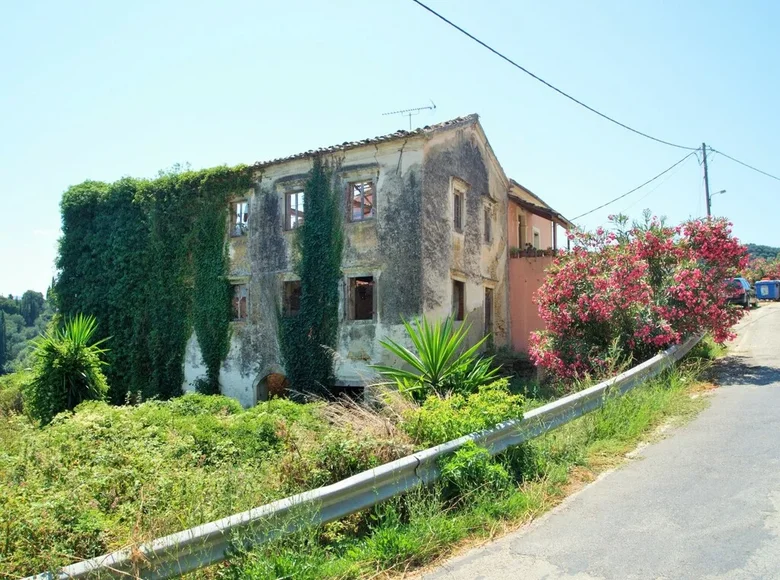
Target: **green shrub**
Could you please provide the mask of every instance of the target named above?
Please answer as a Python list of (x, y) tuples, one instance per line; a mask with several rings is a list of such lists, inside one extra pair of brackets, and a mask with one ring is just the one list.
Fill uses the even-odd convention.
[(60, 413), (45, 427), (39, 428), (24, 415), (0, 416), (0, 576), (21, 577), (115, 550), (132, 543), (159, 537), (255, 507), (289, 494), (282, 487), (284, 456), (297, 454), (307, 441), (315, 442), (327, 426), (317, 415), (315, 405), (301, 405), (285, 401), (272, 401), (244, 411), (236, 402), (224, 397), (190, 394), (168, 401), (148, 401), (136, 406), (115, 407), (100, 401), (84, 401), (71, 412)]
[(81, 402), (87, 400), (103, 400), (108, 392), (108, 385), (101, 369), (105, 364), (99, 357), (107, 351), (99, 346), (103, 341), (92, 342), (97, 326), (95, 317), (78, 315), (74, 318), (67, 320), (62, 328), (53, 328), (46, 331), (35, 343), (33, 377), (24, 390), (25, 406), (31, 416), (45, 424), (50, 422), (57, 413), (75, 408)]
[(403, 322), (408, 335), (415, 348), (416, 353), (391, 339), (381, 341), (382, 346), (411, 368), (410, 370), (381, 365), (372, 365), (381, 375), (395, 382), (401, 391), (419, 401), (423, 400), (431, 394), (442, 395), (452, 392), (472, 392), (496, 379), (498, 375), (498, 369), (494, 367), (492, 357), (482, 358), (477, 356), (477, 352), (488, 337), (483, 338), (470, 348), (463, 350), (463, 344), (471, 327), (463, 323), (458, 328), (454, 328), (452, 317), (447, 317), (444, 322), (438, 321), (431, 324), (425, 317), (411, 324)]
[(21, 372), (0, 376), (0, 416), (15, 413), (21, 413), (23, 409), (23, 401), (22, 392), (30, 378), (29, 373)]
[(495, 461), (487, 449), (477, 446), (473, 441), (469, 441), (451, 456), (444, 459), (441, 463), (442, 481), (450, 495), (455, 496), (469, 495), (475, 492), (495, 492), (507, 490), (511, 484), (511, 478), (505, 467)]
[(380, 440), (373, 437), (357, 437), (349, 429), (328, 432), (318, 446), (307, 449), (305, 453), (290, 455), (284, 468), (286, 488), (292, 493), (328, 485), (394, 460), (408, 454), (411, 450), (391, 440)]
[(406, 413), (401, 427), (420, 447), (427, 447), (439, 444), (467, 434), (489, 428), (507, 420), (522, 417), (524, 410), (524, 398), (519, 395), (513, 395), (509, 392), (507, 379), (501, 379), (490, 384), (480, 387), (477, 392), (469, 395), (455, 394), (445, 398), (430, 396), (426, 399), (422, 406)]

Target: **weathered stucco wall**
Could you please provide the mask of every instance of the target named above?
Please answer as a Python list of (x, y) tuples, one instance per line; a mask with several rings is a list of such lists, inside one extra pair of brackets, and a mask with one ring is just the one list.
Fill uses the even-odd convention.
[[(376, 376), (368, 364), (393, 362), (378, 342), (389, 337), (403, 342), (405, 337), (402, 321), (418, 315), (422, 310), (421, 210), (422, 167), (424, 138), (419, 136), (403, 141), (395, 141), (358, 148), (325, 158), (334, 168), (334, 186), (344, 193), (344, 221), (345, 245), (342, 263), (343, 276), (340, 288), (340, 320), (336, 364), (337, 382), (341, 384), (362, 384)], [(294, 232), (285, 230), (285, 193), (303, 188), (312, 159), (299, 159), (273, 165), (258, 174), (254, 190), (250, 196), (249, 235), (230, 239), (229, 250), (231, 280), (249, 284), (249, 316), (247, 321), (233, 323), (230, 353), (219, 372), (222, 391), (248, 407), (264, 396), (262, 379), (271, 373), (283, 373), (277, 336), (277, 307), (281, 306), (283, 282), (297, 279), (294, 269)], [(375, 281), (376, 308), (373, 320), (349, 320), (347, 315), (348, 279), (357, 276), (373, 276)], [(348, 219), (347, 200), (348, 182), (373, 180), (376, 193), (376, 218), (354, 223)], [(206, 373), (194, 335), (188, 346), (185, 367), (185, 389), (192, 390), (192, 382)]]
[[(475, 124), (436, 135), (427, 142), (424, 161), (422, 250), (424, 314), (434, 320), (449, 316), (453, 310), (453, 281), (464, 282), (466, 319), (471, 325), (469, 340), (474, 342), (485, 335), (485, 288), (492, 288), (494, 293), (493, 338), (495, 344), (502, 345), (508, 341), (508, 302), (506, 278), (507, 231), (506, 227), (507, 185), (499, 166), (492, 158), (485, 140)], [(454, 224), (454, 192), (456, 188), (464, 193), (462, 232), (456, 231)], [(484, 241), (484, 213), (486, 209), (490, 212), (492, 235), (490, 242)]]
[(510, 258), (509, 263), (510, 305), (512, 348), (517, 351), (527, 352), (529, 347), (530, 332), (542, 330), (546, 327), (538, 313), (538, 307), (533, 301), (533, 296), (541, 286), (545, 277), (545, 269), (551, 265), (554, 257), (544, 257), (530, 258), (523, 257), (519, 258)]
[[(508, 182), (476, 120), (442, 130), (356, 147), (324, 158), (335, 168), (334, 185), (344, 193), (344, 218), (345, 246), (342, 264), (338, 343), (335, 354), (337, 383), (351, 385), (363, 384), (377, 377), (369, 365), (373, 363), (396, 364), (379, 342), (386, 338), (407, 342), (402, 322), (423, 315), (436, 319), (452, 314), (454, 278), (465, 284), (465, 312), (472, 329), (468, 340), (474, 343), (485, 335), (485, 288), (493, 289), (493, 340), (496, 345), (508, 344), (510, 332), (507, 247)], [(219, 374), (223, 393), (249, 406), (264, 396), (263, 379), (271, 373), (283, 373), (277, 336), (277, 309), (281, 304), (284, 281), (295, 280), (293, 231), (285, 231), (285, 192), (303, 188), (312, 160), (308, 158), (271, 163), (258, 173), (254, 189), (248, 197), (250, 213), (247, 236), (230, 239), (231, 279), (249, 284), (249, 316), (245, 322), (233, 323), (230, 353)], [(373, 320), (350, 320), (348, 314), (349, 278), (372, 275), (376, 284)], [(347, 183), (372, 180), (376, 191), (376, 218), (360, 222), (348, 220)], [(205, 373), (195, 336), (188, 345), (185, 367), (185, 378), (189, 384)], [(454, 182), (464, 189), (462, 232), (454, 232), (452, 190)], [(489, 215), (491, 237), (485, 240), (485, 212)]]

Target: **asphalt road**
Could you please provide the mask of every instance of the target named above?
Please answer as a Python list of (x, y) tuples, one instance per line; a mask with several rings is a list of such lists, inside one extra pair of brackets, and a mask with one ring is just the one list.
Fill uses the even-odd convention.
[(721, 387), (711, 397), (711, 405), (689, 424), (669, 432), (666, 438), (639, 451), (638, 458), (591, 484), (551, 513), (523, 529), (487, 545), (471, 551), (422, 576), (426, 580), (469, 580), (492, 579), (553, 580), (735, 579), (780, 578), (780, 358), (780, 304), (769, 304), (751, 312), (741, 323), (729, 357), (719, 365)]

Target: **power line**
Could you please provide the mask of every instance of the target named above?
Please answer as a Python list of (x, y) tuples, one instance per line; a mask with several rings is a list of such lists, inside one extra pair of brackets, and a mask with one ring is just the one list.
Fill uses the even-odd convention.
[(694, 152), (691, 152), (675, 163), (660, 173), (640, 185), (629, 191), (597, 207), (571, 219), (573, 221), (599, 210), (633, 193), (659, 178), (673, 169), (682, 163), (690, 157), (694, 155)]
[(591, 107), (548, 82), (530, 71), (468, 32), (431, 8), (419, 0), (411, 0), (449, 25), (512, 65), (558, 93), (599, 116), (617, 125), (634, 133), (654, 141), (673, 147), (685, 150), (692, 151), (699, 148), (689, 147), (677, 144), (657, 138), (629, 126)]
[(780, 177), (768, 173), (748, 164), (726, 154), (716, 149), (709, 148), (712, 152), (717, 153), (731, 160), (752, 170), (774, 179), (780, 181)]
[(681, 165), (678, 165), (674, 171), (670, 172), (668, 176), (659, 183), (649, 190), (648, 192), (637, 199), (620, 212), (620, 213), (624, 213), (634, 206), (640, 202), (645, 199), (656, 191), (675, 176), (681, 169)]

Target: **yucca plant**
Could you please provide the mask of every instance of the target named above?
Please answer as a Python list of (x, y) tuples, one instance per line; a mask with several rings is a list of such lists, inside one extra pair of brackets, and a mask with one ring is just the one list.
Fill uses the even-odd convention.
[(484, 337), (468, 349), (461, 349), (471, 327), (465, 323), (455, 328), (451, 317), (431, 323), (423, 317), (412, 324), (404, 321), (405, 330), (414, 346), (415, 352), (391, 339), (386, 339), (379, 343), (412, 369), (401, 369), (383, 365), (372, 365), (382, 376), (394, 382), (402, 392), (417, 400), (423, 400), (430, 394), (442, 395), (448, 392), (474, 392), (479, 387), (495, 380), (498, 375), (498, 369), (492, 365), (492, 357), (479, 357), (477, 352), (488, 337)]
[(33, 377), (25, 390), (24, 399), (25, 408), (31, 416), (45, 424), (49, 423), (58, 412), (72, 409), (84, 400), (104, 400), (109, 389), (102, 369), (105, 363), (100, 357), (107, 351), (101, 345), (106, 339), (92, 342), (97, 328), (95, 317), (80, 315), (68, 320), (60, 327), (52, 326), (44, 334), (34, 341), (34, 355)]

